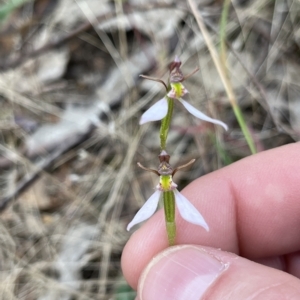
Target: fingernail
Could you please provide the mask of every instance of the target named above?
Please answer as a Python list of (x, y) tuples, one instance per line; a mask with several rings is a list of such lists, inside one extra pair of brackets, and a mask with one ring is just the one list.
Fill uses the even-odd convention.
[(203, 250), (194, 246), (179, 246), (170, 248), (152, 260), (144, 272), (139, 283), (139, 288), (138, 292), (140, 300), (171, 300), (180, 300), (185, 299), (194, 300), (199, 300), (205, 294), (208, 289), (217, 279), (225, 269), (225, 264), (220, 261), (216, 258)]

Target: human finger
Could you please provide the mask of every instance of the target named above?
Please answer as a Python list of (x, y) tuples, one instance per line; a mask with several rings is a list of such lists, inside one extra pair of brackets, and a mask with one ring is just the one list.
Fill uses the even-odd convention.
[[(223, 249), (253, 259), (276, 256), (298, 251), (300, 247), (299, 231), (300, 223), (300, 203), (299, 199), (300, 193), (299, 185), (300, 179), (300, 162), (299, 158), (300, 144), (296, 143), (251, 156), (220, 170), (197, 179), (184, 189), (183, 194), (192, 202), (205, 218), (210, 228), (208, 233), (199, 227), (185, 221), (176, 213), (177, 233), (176, 244), (199, 244)], [(159, 211), (131, 237), (124, 250), (122, 260), (123, 271), (126, 278), (131, 285), (136, 288), (137, 281), (142, 271), (151, 258), (168, 246), (164, 221), (163, 211)], [(134, 256), (134, 264), (131, 262)]]
[(215, 249), (198, 246), (184, 245), (186, 246), (176, 246), (165, 250), (152, 260), (143, 273), (138, 286), (138, 300), (152, 300), (156, 299), (165, 300), (177, 300), (187, 299), (191, 300), (208, 299), (220, 300), (227, 299), (235, 300), (244, 299), (270, 299), (274, 300), (291, 299), (299, 299), (300, 289), (300, 280), (284, 272), (258, 264), (254, 262), (240, 257), (234, 254)]

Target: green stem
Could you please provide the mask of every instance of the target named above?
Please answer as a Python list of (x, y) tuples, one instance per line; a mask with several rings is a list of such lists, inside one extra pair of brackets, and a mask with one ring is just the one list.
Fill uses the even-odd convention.
[(218, 155), (220, 156), (223, 162), (226, 166), (231, 164), (233, 161), (231, 157), (229, 156), (227, 152), (223, 147), (216, 135), (212, 132), (208, 132), (209, 136), (211, 140), (214, 144), (217, 150)]
[[(228, 84), (230, 84), (230, 89), (232, 90), (227, 68), (226, 63), (227, 52), (226, 45), (226, 27), (228, 16), (231, 0), (225, 0), (223, 6), (220, 25), (220, 58), (221, 64), (225, 74)], [(248, 127), (246, 124), (243, 114), (237, 103), (235, 99), (232, 99), (231, 103), (233, 110), (246, 141), (250, 150), (253, 155), (257, 152), (255, 144)]]
[(164, 209), (165, 213), (166, 228), (168, 237), (169, 246), (171, 246), (175, 244), (176, 231), (175, 216), (175, 201), (174, 192), (172, 191), (163, 192)]
[(173, 100), (166, 96), (166, 97), (168, 101), (168, 111), (166, 117), (162, 120), (160, 130), (160, 136), (161, 146), (161, 150), (165, 150), (166, 148), (166, 143), (169, 130), (171, 122), (173, 110), (174, 105), (174, 101)]
[(250, 132), (248, 126), (247, 126), (241, 110), (239, 106), (238, 105), (234, 105), (233, 107), (234, 113), (238, 121), (240, 127), (242, 131), (248, 145), (252, 154), (258, 153), (257, 152), (256, 147)]
[(225, 66), (226, 62), (226, 39), (226, 27), (228, 16), (231, 0), (224, 0), (224, 2), (221, 16), (220, 27), (220, 58), (223, 65)]

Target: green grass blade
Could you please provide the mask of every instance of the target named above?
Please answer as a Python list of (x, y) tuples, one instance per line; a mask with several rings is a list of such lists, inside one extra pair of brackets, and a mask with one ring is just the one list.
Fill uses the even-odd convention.
[[(225, 72), (225, 76), (227, 77), (229, 83), (230, 81), (226, 65), (227, 52), (226, 43), (226, 28), (231, 0), (225, 0), (224, 3), (222, 11), (220, 26), (220, 57), (221, 63)], [(257, 152), (256, 147), (248, 127), (245, 121), (243, 114), (241, 110), (236, 102), (235, 101), (232, 105), (233, 110), (239, 125), (245, 138), (248, 145), (252, 154), (254, 154)]]

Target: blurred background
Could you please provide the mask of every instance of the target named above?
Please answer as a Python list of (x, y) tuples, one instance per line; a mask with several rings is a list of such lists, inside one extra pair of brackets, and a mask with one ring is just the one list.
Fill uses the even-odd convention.
[[(164, 96), (164, 88), (160, 83), (139, 79), (142, 74), (167, 80), (169, 64), (177, 54), (182, 61), (182, 70), (186, 75), (199, 66), (200, 71), (183, 83), (189, 91), (188, 101), (209, 116), (222, 120), (230, 127), (228, 131), (193, 118), (179, 103), (175, 103), (174, 116), (167, 147), (174, 168), (194, 158), (196, 162), (189, 168), (176, 174), (175, 181), (181, 189), (194, 179), (257, 152), (300, 140), (300, 89), (299, 85), (300, 65), (300, 2), (290, 0), (193, 0), (198, 12), (192, 12), (187, 1), (128, 0), (1, 0), (0, 11), (0, 299), (48, 300), (133, 299), (135, 294), (126, 284), (120, 268), (121, 252), (130, 235), (125, 227), (152, 192), (157, 183), (157, 176), (137, 168), (137, 162), (155, 170), (158, 165), (160, 122), (138, 126), (139, 118), (144, 111)], [(234, 103), (243, 119), (249, 136), (240, 127), (217, 69), (196, 20), (200, 14), (215, 49), (220, 55), (221, 65), (227, 69), (228, 84), (234, 93)], [(250, 152), (249, 141), (253, 144)]]

